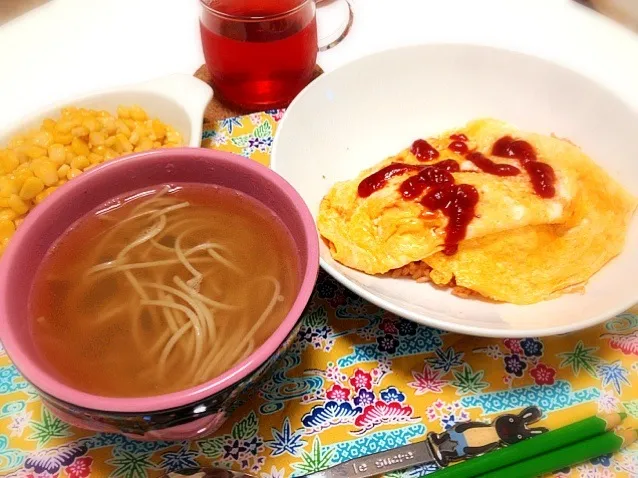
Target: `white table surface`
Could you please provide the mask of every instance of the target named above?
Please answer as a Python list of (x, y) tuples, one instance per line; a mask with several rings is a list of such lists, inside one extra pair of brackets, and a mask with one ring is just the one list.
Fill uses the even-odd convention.
[[(192, 73), (203, 63), (198, 26), (199, 0), (52, 0), (43, 6), (0, 27), (0, 131), (8, 128), (23, 116), (48, 104), (106, 87), (141, 81), (176, 72)], [(367, 53), (399, 45), (422, 42), (469, 42), (497, 46), (531, 53), (560, 62), (602, 82), (638, 105), (638, 36), (586, 9), (565, 0), (352, 0), (355, 12), (355, 21), (350, 34), (339, 46), (320, 55), (319, 64), (327, 71)]]

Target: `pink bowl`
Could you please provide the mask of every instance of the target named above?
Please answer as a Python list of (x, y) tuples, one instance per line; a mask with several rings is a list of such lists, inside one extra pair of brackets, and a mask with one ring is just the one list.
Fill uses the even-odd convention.
[[(102, 165), (65, 184), (29, 214), (13, 238), (0, 262), (0, 338), (12, 361), (28, 381), (39, 390), (45, 403), (62, 418), (84, 428), (103, 431), (117, 431), (142, 439), (184, 439), (201, 437), (214, 431), (237, 404), (239, 395), (245, 396), (264, 376), (295, 337), (296, 327), (313, 290), (319, 267), (318, 238), (312, 217), (302, 198), (285, 180), (269, 169), (243, 157), (207, 149), (181, 148), (134, 154)], [(220, 185), (240, 191), (260, 201), (280, 217), (293, 236), (298, 250), (302, 274), (300, 291), (290, 311), (280, 326), (267, 341), (245, 360), (222, 375), (202, 385), (175, 393), (141, 398), (112, 398), (94, 395), (76, 390), (59, 381), (36, 349), (31, 337), (27, 317), (28, 295), (37, 269), (49, 247), (78, 219), (109, 199), (138, 189), (171, 182), (191, 182)]]

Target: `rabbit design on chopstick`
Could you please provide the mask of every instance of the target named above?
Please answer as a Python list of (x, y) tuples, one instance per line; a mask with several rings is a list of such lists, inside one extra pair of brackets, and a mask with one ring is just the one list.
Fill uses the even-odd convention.
[(542, 415), (541, 409), (533, 406), (523, 409), (518, 415), (510, 414), (501, 415), (491, 423), (475, 422), (468, 422), (458, 423), (442, 433), (428, 433), (428, 440), (435, 453), (436, 460), (441, 467), (447, 466), (450, 462), (470, 458), (487, 452), (502, 446), (512, 445), (520, 441), (548, 431), (545, 427), (528, 428), (528, 426), (538, 421)]

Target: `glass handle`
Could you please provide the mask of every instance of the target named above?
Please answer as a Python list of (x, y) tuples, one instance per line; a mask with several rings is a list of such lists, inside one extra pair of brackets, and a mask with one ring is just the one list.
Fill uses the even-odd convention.
[(341, 42), (347, 35), (352, 27), (354, 16), (352, 5), (349, 0), (315, 0), (317, 11), (318, 47), (321, 52), (329, 50)]

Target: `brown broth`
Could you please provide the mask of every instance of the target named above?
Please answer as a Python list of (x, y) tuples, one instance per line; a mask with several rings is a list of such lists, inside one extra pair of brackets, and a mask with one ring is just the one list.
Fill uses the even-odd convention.
[[(166, 248), (174, 248), (177, 235), (199, 226), (181, 240), (184, 251), (207, 241), (218, 244), (216, 251), (231, 267), (217, 260), (205, 250), (192, 253), (193, 267), (203, 274), (198, 293), (220, 303), (240, 307), (237, 311), (208, 306), (216, 326), (206, 328), (198, 335), (193, 324), (210, 323), (203, 320), (194, 322), (183, 312), (147, 304), (126, 275), (131, 273), (138, 284), (160, 283), (189, 295), (174, 283), (175, 275), (185, 282), (194, 277), (181, 262), (116, 272), (112, 269), (87, 275), (87, 271), (96, 265), (115, 260), (119, 252), (161, 221), (149, 213), (142, 219), (126, 222), (134, 210), (161, 188), (136, 192), (115, 200), (79, 220), (48, 252), (37, 274), (30, 296), (32, 338), (45, 359), (63, 382), (81, 391), (108, 397), (141, 397), (174, 392), (206, 381), (228, 369), (249, 353), (246, 346), (237, 352), (240, 343), (271, 302), (275, 306), (253, 336), (254, 349), (261, 345), (281, 323), (292, 306), (300, 285), (300, 267), (293, 239), (281, 220), (259, 202), (226, 188), (178, 183), (163, 198), (166, 202), (145, 210), (170, 206), (166, 199), (189, 202), (191, 206), (167, 213), (166, 233), (157, 246), (147, 242), (130, 250), (117, 266), (177, 259)], [(160, 357), (175, 331), (168, 325), (171, 320), (177, 330), (186, 330), (167, 355), (164, 369), (160, 370)], [(165, 300), (167, 292), (145, 285), (141, 287), (150, 301)], [(267, 276), (277, 280), (281, 287), (279, 300), (275, 300), (275, 284)], [(186, 301), (173, 294), (174, 303), (187, 307)], [(202, 354), (197, 358), (197, 342), (201, 338)], [(221, 354), (217, 361), (207, 354)], [(210, 374), (197, 377), (209, 369)], [(192, 219), (191, 223), (176, 223)], [(117, 226), (118, 230), (107, 236)]]

